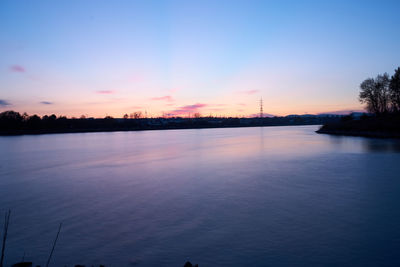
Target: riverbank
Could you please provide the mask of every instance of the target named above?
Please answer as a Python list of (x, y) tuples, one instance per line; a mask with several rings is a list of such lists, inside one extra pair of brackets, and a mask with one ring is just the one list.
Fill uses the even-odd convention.
[(386, 116), (378, 116), (364, 117), (358, 120), (351, 119), (343, 119), (339, 122), (329, 123), (324, 125), (318, 130), (315, 132), (322, 134), (340, 135), (349, 136), (360, 136), (364, 137), (385, 138), (400, 138), (400, 115), (388, 115)]
[(113, 118), (109, 117), (101, 119), (91, 118), (82, 118), (78, 119), (74, 118), (56, 117), (55, 115), (39, 117), (35, 115), (28, 117), (23, 117), (18, 113), (11, 111), (0, 114), (0, 135), (25, 135), (44, 134), (67, 133), (102, 132), (129, 131), (158, 130), (185, 129), (220, 128), (246, 127), (304, 125), (318, 125), (340, 121), (341, 116), (329, 115), (293, 115), (282, 117), (254, 118), (216, 117), (182, 118), (178, 117), (174, 118), (140, 118), (136, 119), (124, 118)]
[(212, 126), (202, 126), (180, 127), (153, 127), (131, 128), (118, 128), (108, 129), (104, 128), (96, 129), (66, 129), (54, 130), (50, 129), (36, 130), (18, 130), (0, 131), (0, 136), (7, 136), (30, 135), (53, 134), (79, 133), (84, 133), (107, 132), (113, 132), (136, 131), (140, 131), (163, 130), (172, 130), (195, 129), (201, 129), (224, 128), (229, 128), (262, 127), (285, 126), (299, 126), (316, 125), (320, 125), (320, 123), (305, 123), (303, 124), (279, 124), (257, 125), (234, 125)]
[[(13, 264), (12, 267), (30, 267), (34, 266), (32, 262), (18, 262), (20, 263)], [(198, 264), (193, 265), (192, 263), (188, 262), (187, 261), (183, 267), (198, 267)], [(85, 265), (81, 265), (77, 264), (79, 265), (73, 265), (76, 267), (85, 267)], [(99, 267), (106, 267), (103, 265), (99, 265)], [(40, 267), (40, 265), (35, 265), (36, 267)], [(90, 265), (93, 267), (96, 265)]]

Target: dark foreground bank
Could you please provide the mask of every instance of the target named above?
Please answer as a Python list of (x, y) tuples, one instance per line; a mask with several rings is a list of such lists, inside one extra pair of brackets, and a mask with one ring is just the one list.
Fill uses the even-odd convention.
[[(22, 262), (14, 264), (13, 263), (12, 267), (32, 267), (34, 266), (32, 262)], [(184, 266), (182, 267), (198, 267), (198, 264), (196, 264), (194, 265), (189, 262), (186, 262)], [(85, 265), (75, 265), (75, 267), (85, 267)], [(105, 267), (104, 265), (100, 265), (99, 267)], [(36, 267), (40, 267), (40, 265), (35, 265)], [(92, 267), (94, 267), (93, 264)]]
[(356, 136), (370, 137), (381, 138), (400, 138), (400, 114), (388, 114), (390, 115), (372, 116), (365, 116), (358, 119), (355, 119), (351, 117), (343, 117), (341, 121), (326, 124), (321, 127), (316, 133), (339, 135)]
[[(11, 210), (8, 210), (5, 214), (5, 219), (3, 228), (3, 232), (0, 235), (2, 237), (0, 259), (0, 267), (4, 267), (4, 265), (3, 265), (7, 241), (8, 231), (11, 213)], [(57, 234), (55, 239), (49, 256), (47, 262), (44, 266), (46, 267), (51, 266), (51, 259), (53, 255), (62, 226), (62, 223), (60, 223)], [(37, 267), (41, 267), (41, 265), (34, 265), (33, 262), (24, 260), (25, 256), (25, 251), (23, 254), (22, 261), (21, 261), (10, 266), (13, 267), (31, 267), (35, 266)], [(187, 261), (183, 266), (184, 267), (198, 267), (198, 264), (193, 265), (191, 262)], [(85, 267), (85, 265), (84, 265), (76, 264), (78, 265), (74, 265), (74, 267)], [(100, 267), (105, 267), (105, 265), (100, 264), (102, 265), (97, 265)], [(94, 264), (90, 266), (94, 267)]]
[(108, 117), (99, 119), (97, 118), (75, 118), (57, 117), (54, 115), (40, 117), (36, 115), (31, 116), (25, 115), (21, 115), (17, 112), (11, 111), (0, 113), (0, 135), (46, 134), (53, 133), (103, 132), (114, 131), (158, 130), (179, 129), (213, 128), (236, 127), (276, 126), (295, 125), (317, 125), (338, 122), (342, 116), (334, 115), (293, 115), (282, 117), (250, 118), (222, 117), (209, 117), (187, 118), (176, 117), (172, 118), (116, 118)]

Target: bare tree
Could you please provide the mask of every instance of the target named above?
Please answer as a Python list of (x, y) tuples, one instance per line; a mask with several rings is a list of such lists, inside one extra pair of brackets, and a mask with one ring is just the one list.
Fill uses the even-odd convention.
[(392, 102), (392, 106), (394, 111), (399, 112), (400, 110), (400, 67), (395, 70), (395, 73), (391, 78), (389, 86), (391, 102)]
[(372, 113), (379, 114), (387, 113), (390, 108), (390, 103), (389, 82), (390, 82), (388, 74), (384, 73), (383, 75), (378, 75), (375, 79), (371, 78), (365, 80), (361, 83), (360, 88), (361, 90), (359, 95), (359, 99), (361, 103), (367, 104), (367, 110)]
[(136, 112), (132, 113), (128, 116), (132, 119), (138, 119), (143, 118), (143, 115), (141, 111)]

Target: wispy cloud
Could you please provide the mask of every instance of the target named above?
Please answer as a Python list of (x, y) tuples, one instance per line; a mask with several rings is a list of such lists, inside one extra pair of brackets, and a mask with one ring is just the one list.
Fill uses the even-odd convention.
[(26, 72), (25, 68), (23, 66), (19, 65), (13, 65), (11, 66), (10, 67), (10, 71), (15, 72), (21, 73)]
[(0, 99), (0, 100), (0, 106), (8, 106), (12, 104), (7, 101), (2, 99)]
[(199, 109), (209, 106), (207, 104), (201, 103), (195, 103), (197, 104), (183, 106), (169, 112), (169, 114), (175, 116), (186, 115), (190, 113), (194, 113), (199, 112)]
[(190, 111), (200, 109), (198, 108), (202, 108), (207, 106), (209, 105), (201, 103), (197, 103), (192, 105), (188, 105), (181, 107), (182, 110), (186, 110)]
[(255, 94), (259, 92), (259, 90), (246, 90), (242, 91), (239, 91), (239, 93), (246, 94), (250, 95)]
[(167, 96), (155, 97), (151, 98), (150, 100), (155, 101), (165, 101), (170, 102), (174, 101), (173, 97), (169, 95), (165, 95)]
[(52, 105), (53, 103), (54, 102), (45, 101), (41, 101), (40, 104), (47, 105)]
[(95, 92), (98, 94), (113, 94), (116, 92), (112, 90), (99, 90)]
[(239, 103), (236, 105), (242, 106), (246, 106), (246, 104), (244, 103)]

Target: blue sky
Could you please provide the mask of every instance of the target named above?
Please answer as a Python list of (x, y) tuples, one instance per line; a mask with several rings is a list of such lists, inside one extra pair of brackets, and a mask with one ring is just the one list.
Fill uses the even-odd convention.
[(258, 100), (263, 96), (266, 113), (281, 115), (296, 113), (313, 113), (362, 108), (357, 100), (359, 84), (366, 78), (385, 72), (391, 74), (400, 64), (400, 1), (8, 1), (2, 0), (0, 7), (0, 110), (14, 109), (21, 112), (75, 116), (82, 114), (99, 117), (110, 115), (118, 117), (142, 109), (155, 116), (163, 113), (184, 115), (195, 112), (205, 114), (246, 116), (258, 112)]

